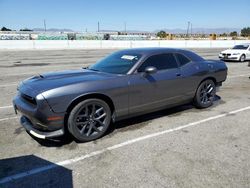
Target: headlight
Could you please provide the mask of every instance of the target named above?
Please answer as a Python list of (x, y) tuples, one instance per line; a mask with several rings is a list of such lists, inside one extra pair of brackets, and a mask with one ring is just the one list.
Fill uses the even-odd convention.
[(231, 55), (240, 55), (240, 53), (234, 53)]
[(38, 94), (36, 97), (37, 100), (44, 100), (44, 98), (42, 94)]

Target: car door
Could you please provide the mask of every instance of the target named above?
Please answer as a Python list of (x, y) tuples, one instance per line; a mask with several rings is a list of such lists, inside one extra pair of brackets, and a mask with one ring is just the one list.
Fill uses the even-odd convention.
[[(181, 79), (180, 70), (173, 54), (171, 53), (166, 53), (160, 54), (153, 55), (149, 57), (140, 65), (135, 73), (130, 76), (129, 81), (129, 111), (130, 115), (143, 112), (151, 111), (162, 107), (168, 105), (176, 103), (180, 101), (182, 97), (180, 94), (182, 89), (181, 86)], [(145, 68), (151, 66), (155, 67), (158, 71), (156, 73), (150, 74), (145, 73)]]
[(180, 67), (180, 70), (182, 82), (182, 91), (183, 100), (187, 100), (193, 98), (196, 91), (198, 85), (200, 81), (197, 77), (198, 76), (200, 72), (200, 68), (197, 62), (193, 61), (183, 54), (181, 53), (175, 53), (175, 55)]

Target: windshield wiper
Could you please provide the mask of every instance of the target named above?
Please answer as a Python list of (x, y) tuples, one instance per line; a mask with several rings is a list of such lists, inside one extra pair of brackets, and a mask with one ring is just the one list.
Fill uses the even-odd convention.
[(99, 70), (90, 68), (87, 69), (89, 70), (99, 72)]

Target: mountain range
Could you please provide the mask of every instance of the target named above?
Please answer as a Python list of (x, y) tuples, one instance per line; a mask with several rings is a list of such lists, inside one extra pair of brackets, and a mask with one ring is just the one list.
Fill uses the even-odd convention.
[[(239, 32), (238, 33), (242, 30), (239, 28), (192, 28), (192, 33), (195, 34), (197, 33), (202, 34), (206, 34), (217, 33), (215, 34), (229, 33), (235, 31)], [(167, 32), (168, 33), (181, 34), (185, 34), (187, 33), (187, 29), (182, 29), (178, 28), (174, 29), (169, 29), (166, 28), (162, 29), (158, 29), (154, 31), (152, 31), (156, 33), (162, 30)], [(65, 28), (61, 29), (57, 28), (50, 28), (45, 31), (52, 32), (74, 32), (74, 30)], [(142, 33), (146, 33), (150, 31), (134, 30), (127, 30), (127, 32), (132, 32), (137, 33), (135, 32)], [(44, 32), (44, 28), (34, 28), (33, 31), (40, 32)], [(106, 30), (105, 31), (114, 32), (118, 30), (116, 30)], [(191, 33), (191, 31), (189, 28), (189, 33)], [(122, 29), (121, 31), (123, 31)]]
[[(51, 32), (75, 32), (73, 30), (65, 28), (64, 29), (52, 28), (48, 28), (50, 29), (46, 29), (46, 31)], [(36, 32), (44, 32), (44, 28), (33, 28), (32, 30)]]
[[(217, 33), (215, 34), (229, 33), (235, 31), (237, 31), (238, 34), (241, 30), (240, 28), (192, 28), (192, 33), (195, 34), (197, 33), (202, 34), (206, 34)], [(187, 29), (180, 29), (176, 28), (178, 29), (160, 29), (166, 31), (168, 33), (182, 34), (186, 34), (187, 33)], [(189, 33), (191, 33), (191, 29), (189, 29)], [(161, 30), (159, 30), (154, 31), (157, 32)]]

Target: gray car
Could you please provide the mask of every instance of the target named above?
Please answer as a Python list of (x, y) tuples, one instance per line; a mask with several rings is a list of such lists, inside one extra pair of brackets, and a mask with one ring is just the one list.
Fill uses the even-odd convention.
[(224, 62), (220, 61), (205, 60), (196, 54), (188, 50), (165, 48), (140, 48), (134, 49), (121, 50), (110, 55), (89, 67), (81, 69), (47, 73), (35, 76), (23, 81), (18, 88), (18, 93), (13, 100), (14, 109), (21, 113), (21, 123), (28, 132), (36, 137), (43, 139), (61, 136), (68, 132), (80, 141), (89, 141), (99, 138), (105, 134), (112, 121), (116, 121), (183, 104), (192, 102), (198, 108), (207, 108), (213, 104), (216, 91), (216, 87), (221, 86), (226, 79), (227, 75), (227, 68)]

